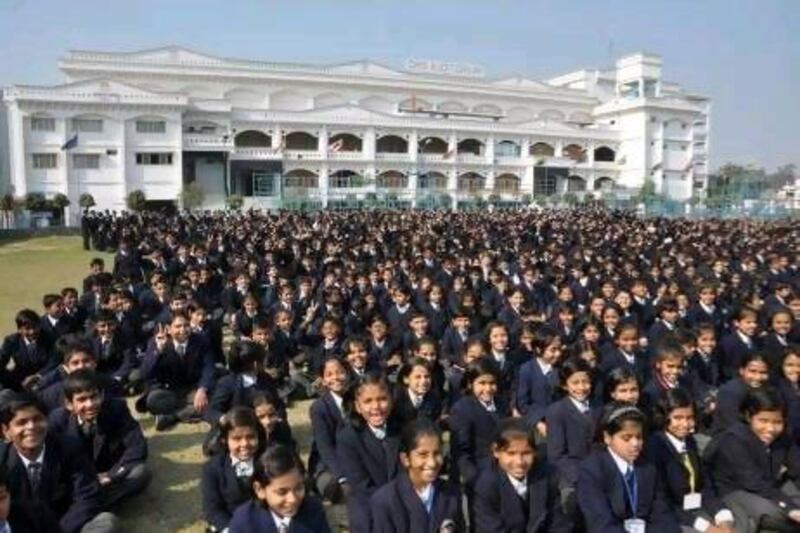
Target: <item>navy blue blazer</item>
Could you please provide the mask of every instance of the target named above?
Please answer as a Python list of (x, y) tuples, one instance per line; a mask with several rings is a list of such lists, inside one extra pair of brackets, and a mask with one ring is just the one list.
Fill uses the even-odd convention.
[(344, 424), (344, 419), (340, 410), (337, 406), (331, 393), (327, 391), (310, 405), (309, 413), (311, 422), (312, 436), (311, 450), (308, 463), (310, 476), (315, 477), (324, 471), (328, 471), (337, 479), (343, 477), (338, 461), (336, 448), (337, 434)]
[(729, 427), (740, 421), (740, 406), (750, 388), (739, 378), (728, 381), (718, 389), (716, 409), (714, 413), (711, 431), (714, 434), (720, 433)]
[(400, 343), (393, 337), (389, 336), (384, 338), (382, 346), (377, 346), (377, 345), (372, 337), (369, 338), (368, 343), (368, 357), (371, 364), (376, 364), (381, 368), (385, 368), (387, 362), (393, 354), (400, 353), (402, 348)]
[(527, 476), (528, 493), (526, 499), (521, 499), (511, 484), (507, 474), (494, 464), (482, 470), (475, 484), (473, 502), (475, 526), (475, 533), (563, 533), (571, 532), (572, 528), (561, 510), (558, 483), (554, 471), (546, 461), (538, 459)]
[(789, 433), (793, 438), (795, 442), (800, 442), (800, 389), (783, 376), (778, 381), (777, 386), (784, 399), (786, 405), (788, 428)]
[(758, 339), (758, 343), (766, 357), (769, 363), (770, 369), (773, 375), (781, 375), (780, 361), (787, 348), (788, 343), (788, 339), (784, 339), (785, 344), (780, 341), (778, 337), (773, 331)]
[(649, 329), (647, 334), (649, 347), (657, 343), (667, 336), (672, 335), (677, 327), (677, 325), (671, 329), (663, 323), (662, 319), (657, 319)]
[(450, 326), (444, 332), (441, 342), (441, 357), (448, 360), (453, 364), (457, 364), (461, 359), (462, 353), (464, 350), (466, 342), (457, 331), (456, 329)]
[(634, 466), (637, 478), (638, 496), (637, 509), (633, 512), (626, 496), (623, 476), (609, 452), (604, 449), (595, 451), (581, 463), (576, 491), (577, 501), (584, 517), (588, 533), (624, 533), (624, 521), (635, 517), (646, 521), (648, 533), (678, 533), (680, 529), (676, 516), (670, 509), (656, 469), (652, 464), (640, 459)]
[(105, 397), (96, 420), (96, 431), (91, 441), (84, 435), (76, 417), (62, 407), (48, 414), (49, 430), (71, 439), (83, 448), (87, 456), (91, 458), (98, 472), (107, 473), (113, 478), (120, 478), (126, 475), (134, 465), (145, 462), (148, 455), (148, 446), (140, 425), (132, 416), (124, 400), (119, 398)]
[(97, 361), (97, 369), (98, 373), (108, 374), (114, 377), (122, 378), (126, 378), (135, 365), (135, 343), (132, 339), (128, 339), (121, 333), (115, 333), (112, 338), (107, 349), (103, 348), (101, 338), (96, 336), (92, 338), (92, 345), (93, 353)]
[(685, 319), (689, 326), (694, 327), (704, 323), (713, 325), (713, 326), (718, 339), (724, 331), (725, 317), (723, 310), (719, 305), (715, 305), (713, 313), (709, 314), (698, 303), (689, 309)]
[(756, 349), (754, 339), (750, 347), (741, 339), (738, 333), (735, 331), (722, 338), (719, 345), (720, 359), (720, 367), (724, 379), (732, 379), (738, 376), (738, 372), (741, 362), (747, 354)]
[(495, 429), (500, 420), (509, 415), (508, 405), (503, 403), (501, 398), (495, 397), (496, 412), (490, 412), (480, 403), (474, 395), (464, 395), (453, 407), (448, 421), (451, 432), (451, 439), (450, 443), (453, 462), (457, 468), (462, 480), (466, 485), (471, 486), (477, 477), (480, 469), (489, 466), (491, 459), (490, 445), (493, 441)]
[[(693, 527), (696, 516), (690, 512), (683, 510), (683, 500), (685, 495), (691, 492), (689, 472), (684, 465), (683, 460), (664, 432), (660, 431), (651, 435), (645, 448), (645, 452), (649, 462), (655, 465), (662, 481), (669, 504), (675, 511), (682, 526)], [(702, 493), (702, 509), (712, 516), (716, 515), (724, 506), (715, 489), (708, 470), (703, 463), (694, 438), (690, 435), (685, 441), (687, 453), (695, 474), (695, 483), (694, 492)]]
[[(6, 336), (0, 348), (0, 380), (4, 387), (16, 390), (21, 390), (23, 380), (27, 377), (38, 373), (43, 374), (57, 367), (61, 361), (46, 338), (40, 335), (33, 347), (29, 349), (20, 334), (16, 333)], [(12, 359), (14, 363), (14, 367), (11, 371), (6, 368)]]
[(371, 520), (369, 501), (373, 493), (379, 488), (395, 478), (398, 473), (399, 438), (390, 424), (386, 437), (382, 441), (377, 439), (368, 427), (355, 427), (351, 423), (343, 426), (337, 435), (337, 455), (342, 473), (350, 487), (351, 492), (348, 496), (347, 509), (350, 529), (355, 532), (369, 531)]
[(247, 502), (251, 495), (250, 478), (237, 478), (230, 456), (225, 450), (210, 458), (203, 468), (201, 483), (203, 514), (207, 523), (220, 531), (228, 527), (234, 512), (239, 506)]
[(38, 499), (59, 523), (61, 530), (65, 533), (73, 533), (78, 531), (100, 511), (100, 489), (95, 470), (90, 460), (74, 442), (48, 434), (45, 441), (45, 452), (38, 495), (33, 495), (26, 469), (14, 446), (6, 442), (0, 443), (0, 463), (7, 471), (7, 489), (19, 501), (33, 501)]
[(565, 397), (550, 405), (545, 414), (545, 418), (547, 425), (547, 459), (556, 468), (561, 480), (567, 484), (574, 486), (577, 481), (580, 462), (586, 458), (591, 452), (597, 425), (603, 410), (592, 407), (586, 414), (581, 413), (569, 397)]
[(429, 514), (412, 485), (406, 473), (402, 471), (396, 478), (376, 491), (371, 498), (372, 514), (373, 519), (371, 533), (438, 533), (443, 524), (448, 523), (455, 527), (454, 531), (464, 531), (465, 529), (461, 504), (461, 497), (458, 487), (440, 479), (434, 483), (434, 493), (431, 513)]
[(218, 422), (220, 417), (233, 407), (242, 406), (251, 406), (251, 397), (257, 392), (265, 392), (270, 393), (277, 397), (277, 390), (273, 380), (267, 373), (262, 373), (257, 377), (256, 384), (246, 388), (241, 374), (229, 374), (222, 377), (217, 381), (207, 409), (204, 413), (204, 418), (213, 425)]
[[(37, 389), (36, 394), (46, 412), (49, 413), (64, 406), (64, 379), (67, 375), (62, 369), (58, 369), (61, 371), (51, 374), (52, 380), (48, 386)], [(103, 374), (98, 375), (105, 397), (122, 398), (124, 395), (124, 391), (120, 381)]]
[[(264, 508), (263, 503), (251, 500), (236, 509), (230, 522), (228, 533), (278, 533), (274, 520), (270, 511)], [(287, 533), (331, 533), (322, 504), (316, 499), (307, 495), (304, 499), (298, 511), (292, 519)]]
[(415, 408), (405, 386), (398, 385), (395, 390), (393, 407), (392, 408), (392, 415), (398, 425), (401, 427), (407, 423), (418, 418), (425, 418), (436, 424), (442, 414), (443, 406), (443, 402), (441, 397), (432, 384), (432, 388), (423, 398), (422, 403)]
[(550, 377), (545, 376), (537, 360), (533, 359), (520, 366), (516, 398), (516, 408), (530, 424), (535, 424), (542, 420), (549, 405), (553, 403), (558, 389), (558, 371), (554, 366), (550, 373)]
[(441, 339), (449, 323), (449, 315), (445, 306), (440, 303), (438, 309), (434, 309), (430, 303), (426, 301), (421, 304), (420, 309), (427, 317), (429, 325), (429, 330), (433, 338), (438, 340)]
[(748, 426), (740, 422), (732, 426), (712, 440), (704, 454), (712, 476), (721, 497), (738, 490), (750, 492), (778, 503), (782, 502), (790, 508), (794, 507), (780, 488), (785, 479), (783, 471), (786, 467), (786, 477), (796, 482), (800, 479), (800, 448), (791, 442), (790, 437), (785, 433), (770, 445), (768, 450)]
[(634, 352), (634, 361), (633, 366), (629, 363), (619, 348), (615, 347), (601, 353), (601, 359), (598, 366), (599, 371), (604, 375), (606, 375), (616, 368), (621, 367), (627, 367), (635, 374), (640, 384), (646, 383), (649, 380), (650, 370), (648, 358), (643, 352)]
[(688, 371), (696, 381), (701, 383), (709, 387), (715, 388), (719, 386), (721, 378), (721, 373), (719, 365), (719, 353), (715, 350), (706, 360), (695, 350), (688, 359), (687, 364)]
[(213, 354), (205, 337), (197, 334), (189, 334), (186, 351), (182, 359), (175, 350), (173, 343), (168, 341), (162, 354), (158, 352), (154, 340), (150, 340), (142, 365), (142, 372), (145, 379), (151, 386), (171, 388), (202, 387), (211, 393), (215, 380), (215, 374)]

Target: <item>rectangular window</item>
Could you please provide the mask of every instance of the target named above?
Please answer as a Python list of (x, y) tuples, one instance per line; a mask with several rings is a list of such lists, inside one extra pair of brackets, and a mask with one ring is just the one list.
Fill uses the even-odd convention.
[(52, 169), (57, 167), (57, 154), (53, 153), (33, 153), (33, 169)]
[(77, 169), (100, 169), (100, 158), (99, 154), (73, 154), (73, 167)]
[(74, 132), (97, 133), (101, 133), (103, 130), (103, 119), (72, 119), (72, 129)]
[(171, 165), (173, 161), (173, 153), (136, 153), (136, 165)]
[(257, 171), (252, 173), (253, 192), (253, 196), (275, 196), (275, 186), (274, 188), (276, 174)]
[(55, 119), (46, 117), (33, 117), (31, 120), (31, 129), (34, 131), (55, 131)]
[(166, 133), (166, 122), (161, 120), (136, 120), (136, 129), (137, 133), (150, 133), (161, 134)]

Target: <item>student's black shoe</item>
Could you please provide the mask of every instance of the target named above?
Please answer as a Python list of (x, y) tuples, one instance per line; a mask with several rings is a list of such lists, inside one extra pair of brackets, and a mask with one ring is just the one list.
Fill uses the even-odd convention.
[(155, 427), (157, 431), (165, 431), (175, 426), (179, 422), (179, 418), (175, 415), (157, 415), (155, 421)]

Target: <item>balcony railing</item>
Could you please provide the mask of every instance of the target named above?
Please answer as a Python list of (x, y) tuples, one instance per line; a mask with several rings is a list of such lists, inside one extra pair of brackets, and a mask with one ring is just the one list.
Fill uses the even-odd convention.
[(187, 150), (228, 150), (234, 147), (233, 140), (227, 137), (216, 135), (190, 134), (183, 134), (183, 147)]

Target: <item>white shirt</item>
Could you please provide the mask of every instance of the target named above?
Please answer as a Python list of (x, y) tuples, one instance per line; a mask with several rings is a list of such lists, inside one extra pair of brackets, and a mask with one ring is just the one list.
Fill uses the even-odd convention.
[(623, 475), (623, 477), (627, 474), (629, 470), (634, 468), (632, 464), (629, 463), (620, 457), (613, 451), (608, 447), (608, 451), (621, 474)]
[(17, 453), (22, 462), (25, 468), (26, 472), (28, 471), (28, 466), (32, 463), (37, 463), (43, 466), (44, 457), (45, 453), (45, 446), (43, 446), (41, 451), (35, 460), (31, 461), (19, 452)]
[(551, 364), (545, 362), (540, 358), (536, 358), (536, 361), (540, 368), (543, 374), (543, 375), (547, 376), (552, 370), (553, 369)]
[(415, 408), (418, 408), (421, 404), (424, 398), (424, 396), (419, 395), (410, 390), (408, 390), (408, 394), (411, 401)]
[(492, 356), (496, 363), (502, 368), (504, 365), (506, 361), (506, 357), (505, 353), (499, 353), (492, 351)]
[(280, 531), (282, 526), (286, 531), (288, 531), (291, 523), (292, 517), (281, 517), (270, 510), (270, 514), (271, 514), (276, 526), (276, 530)]
[(528, 488), (527, 484), (524, 480), (522, 481), (517, 479), (513, 476), (507, 474), (508, 479), (515, 491), (521, 498), (527, 498)]
[(374, 427), (368, 424), (368, 427), (375, 437), (379, 440), (385, 439), (386, 435), (386, 424), (380, 427)]
[(620, 349), (620, 352), (629, 364), (634, 365), (635, 363), (635, 356), (634, 354), (630, 354)]
[(701, 302), (699, 302), (700, 307), (709, 315), (713, 314), (715, 310), (715, 306), (708, 306)]
[(254, 467), (254, 462), (252, 458), (248, 460), (241, 460), (231, 455), (230, 457), (232, 465), (237, 476), (238, 477), (248, 477), (252, 476)]
[(434, 496), (434, 488), (433, 484), (428, 484), (423, 490), (419, 491), (415, 491), (425, 507), (428, 512), (432, 509), (432, 505)]
[(587, 401), (579, 401), (574, 398), (570, 397), (570, 400), (575, 406), (582, 414), (587, 413), (590, 409), (589, 402)]
[(185, 355), (188, 342), (180, 343), (176, 342), (174, 346), (175, 350), (175, 352), (179, 355)]
[(682, 454), (686, 453), (686, 444), (684, 440), (679, 439), (668, 432), (665, 432), (666, 437), (670, 443), (675, 449), (678, 454)]
[(251, 387), (255, 385), (257, 381), (257, 377), (247, 374), (243, 374), (241, 375), (242, 379), (242, 383), (245, 388), (247, 388)]
[(749, 347), (752, 347), (753, 343), (752, 339), (748, 336), (743, 333), (739, 330), (737, 330), (736, 333), (742, 341), (744, 343)]
[(343, 398), (339, 395), (336, 393), (331, 391), (330, 393), (332, 398), (333, 398), (334, 402), (339, 410), (339, 411), (343, 413)]

